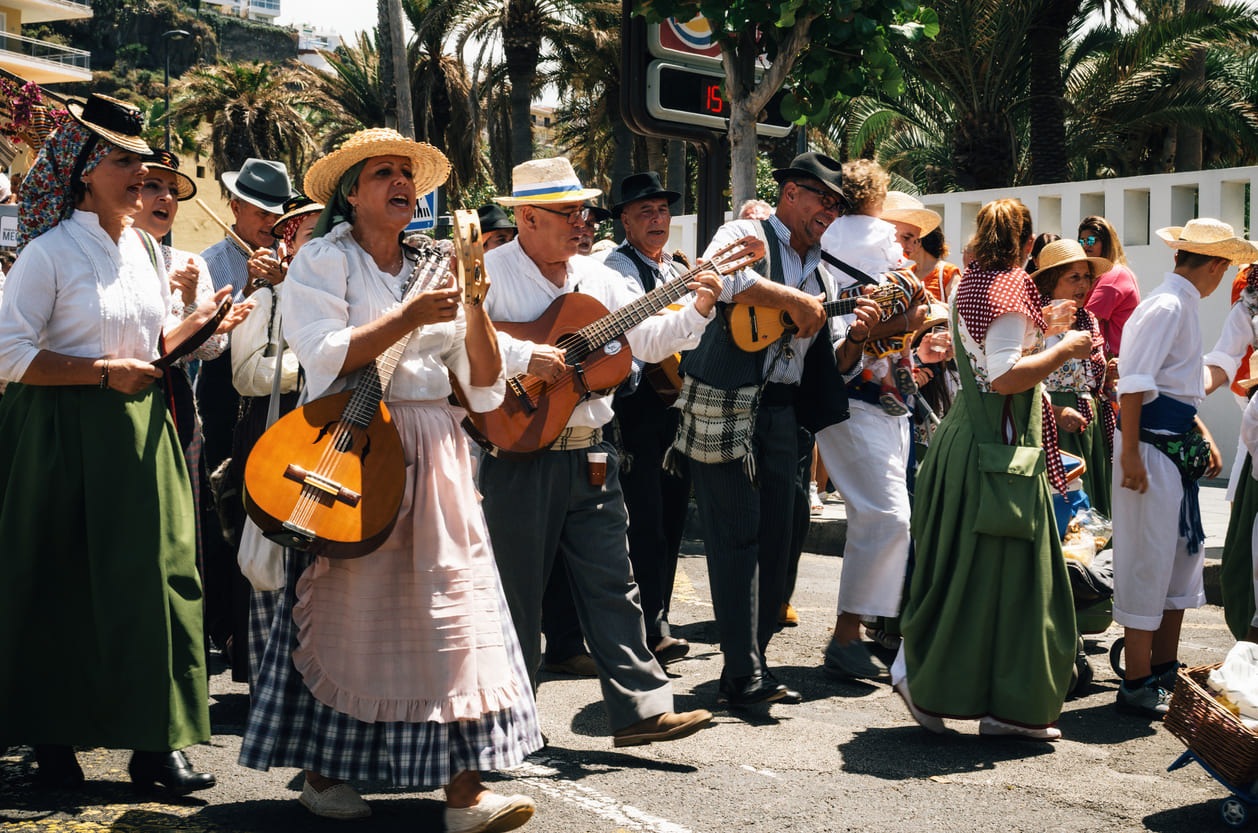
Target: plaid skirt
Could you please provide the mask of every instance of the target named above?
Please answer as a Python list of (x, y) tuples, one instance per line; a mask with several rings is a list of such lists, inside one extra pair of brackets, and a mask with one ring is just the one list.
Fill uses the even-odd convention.
[[(270, 594), (255, 593), (251, 611), (251, 637), (257, 638), (266, 626), (271, 627), (253, 689), (253, 697), (239, 764), (266, 772), (272, 766), (301, 768), (340, 780), (381, 780), (400, 786), (429, 789), (444, 786), (461, 770), (494, 771), (514, 767), (543, 745), (531, 686), (524, 684), (521, 696), (508, 709), (483, 715), (479, 720), (447, 723), (362, 722), (315, 700), (293, 663), (292, 654), (297, 645), (297, 629), (293, 617), (298, 579), (314, 558), (296, 550), (286, 550), (286, 589)], [(520, 681), (528, 680), (506, 602), (499, 587), (499, 608), (511, 669)], [(269, 612), (267, 595), (274, 599), (274, 614)]]

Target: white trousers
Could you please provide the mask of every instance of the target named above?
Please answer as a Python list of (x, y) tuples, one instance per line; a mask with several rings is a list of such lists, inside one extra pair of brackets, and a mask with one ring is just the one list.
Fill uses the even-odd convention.
[(827, 471), (845, 502), (847, 518), (846, 538), (837, 610), (867, 616), (898, 616), (910, 542), (910, 506), (906, 478), (911, 437), (907, 417), (891, 417), (876, 406), (859, 401), (850, 402), (850, 419), (825, 429), (816, 435), (816, 444)]
[[(1144, 494), (1122, 487), (1122, 466), (1117, 453), (1112, 473), (1114, 592), (1113, 620), (1124, 627), (1153, 631), (1160, 627), (1163, 611), (1196, 608), (1205, 604), (1203, 579), (1204, 545), (1196, 555), (1188, 554), (1186, 541), (1179, 534), (1179, 510), (1183, 489), (1178, 469), (1165, 454), (1147, 443), (1140, 442), (1139, 453), (1148, 475), (1148, 489)], [(1121, 432), (1116, 430), (1113, 441), (1116, 452), (1122, 448)]]

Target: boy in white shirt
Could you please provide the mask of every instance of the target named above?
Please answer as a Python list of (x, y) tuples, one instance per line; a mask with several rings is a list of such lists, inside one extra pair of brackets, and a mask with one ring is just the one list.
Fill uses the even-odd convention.
[(1205, 604), (1202, 576), (1204, 530), (1201, 526), (1196, 479), (1216, 476), (1222, 467), (1220, 457), (1196, 411), (1205, 394), (1199, 313), (1200, 299), (1214, 292), (1230, 264), (1254, 261), (1258, 248), (1234, 235), (1230, 226), (1215, 219), (1192, 219), (1186, 226), (1161, 229), (1156, 233), (1175, 251), (1175, 270), (1166, 274), (1164, 282), (1138, 306), (1124, 329), (1124, 348), (1119, 360), (1120, 431), (1113, 442), (1120, 457), (1113, 469), (1114, 554), (1114, 620), (1125, 628), (1126, 677), (1117, 694), (1118, 709), (1158, 720), (1166, 713), (1179, 661), (1177, 651), (1184, 610)]

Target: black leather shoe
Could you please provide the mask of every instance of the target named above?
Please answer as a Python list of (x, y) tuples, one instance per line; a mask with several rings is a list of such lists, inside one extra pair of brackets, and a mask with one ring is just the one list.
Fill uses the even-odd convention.
[(784, 690), (783, 696), (776, 701), (777, 702), (788, 705), (793, 705), (801, 703), (803, 699), (801, 693), (780, 683), (774, 674), (770, 671), (766, 670), (765, 677), (770, 681), (781, 686)]
[(718, 694), (718, 703), (737, 707), (775, 702), (781, 700), (789, 690), (783, 685), (760, 674), (744, 677), (722, 680)]
[(211, 788), (217, 784), (214, 774), (196, 772), (191, 767), (188, 761), (181, 751), (165, 752), (134, 751), (128, 769), (133, 786), (138, 791), (143, 792), (153, 790), (156, 783), (176, 795), (185, 795), (195, 791)]
[(35, 776), (35, 783), (38, 787), (46, 789), (75, 789), (85, 784), (85, 777), (77, 761), (73, 747), (66, 745), (35, 745), (34, 750), (38, 767)]
[(672, 637), (663, 637), (652, 647), (652, 652), (661, 666), (677, 660), (687, 655), (690, 646), (686, 640)]

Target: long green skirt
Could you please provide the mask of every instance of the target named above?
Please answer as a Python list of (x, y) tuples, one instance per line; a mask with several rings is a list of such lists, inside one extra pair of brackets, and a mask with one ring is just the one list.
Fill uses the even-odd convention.
[(1231, 506), (1229, 522), (1221, 557), (1220, 582), (1226, 622), (1236, 640), (1244, 640), (1255, 612), (1252, 537), (1253, 524), (1258, 513), (1258, 484), (1252, 477), (1252, 456), (1246, 453)]
[(159, 388), (131, 396), (91, 387), (38, 387), (13, 384), (0, 403), (0, 665), (0, 744), (60, 744), (162, 751), (182, 748), (209, 739), (201, 589), (195, 566), (193, 505), (185, 464)]
[[(916, 561), (902, 618), (908, 685), (915, 703), (923, 710), (942, 717), (975, 718), (986, 716), (1031, 727), (1048, 726), (1057, 720), (1066, 695), (1075, 653), (1076, 627), (1071, 589), (1052, 514), (1047, 478), (1043, 476), (1036, 496), (1034, 540), (1024, 540), (975, 534), (978, 487), (977, 450), (965, 396), (958, 396), (934, 437), (917, 477), (912, 526), (916, 548)], [(1011, 398), (1012, 411), (1019, 426), (1025, 425), (1039, 387)], [(1000, 425), (1004, 396), (979, 394), (992, 425)], [(1040, 443), (1041, 427), (1033, 424), (1026, 432), (1027, 445)]]
[[(1091, 401), (1094, 419), (1081, 433), (1058, 431), (1059, 447), (1064, 451), (1080, 457), (1086, 462), (1086, 470), (1081, 479), (1081, 484), (1089, 499), (1090, 505), (1108, 518), (1112, 518), (1111, 479), (1112, 465), (1110, 451), (1106, 442), (1099, 402), (1090, 394), (1086, 394)], [(1070, 407), (1083, 412), (1079, 405), (1080, 394), (1068, 391), (1054, 391), (1049, 393), (1052, 403), (1060, 407)]]

